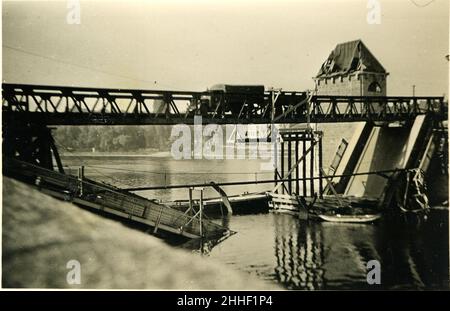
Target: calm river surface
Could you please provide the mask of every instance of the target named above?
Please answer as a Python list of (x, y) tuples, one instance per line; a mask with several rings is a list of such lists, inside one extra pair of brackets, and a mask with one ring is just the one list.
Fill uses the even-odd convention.
[[(268, 282), (275, 282), (289, 289), (449, 289), (449, 247), (448, 210), (433, 210), (426, 220), (419, 223), (402, 221), (394, 223), (383, 220), (374, 224), (341, 224), (300, 221), (295, 216), (277, 214), (233, 215), (229, 221), (230, 229), (238, 232), (213, 248), (209, 256), (238, 270), (253, 274)], [(64, 164), (75, 170), (78, 165), (86, 165), (86, 176), (122, 187), (132, 187), (171, 184), (188, 184), (215, 181), (219, 182), (232, 181), (272, 179), (272, 171), (261, 171), (261, 163), (268, 160), (174, 160), (168, 153), (157, 156), (73, 156), (63, 157)], [(324, 131), (324, 165), (330, 163), (342, 138), (349, 140), (353, 131), (353, 126), (349, 124), (333, 125), (323, 124), (320, 129)], [(187, 188), (170, 190), (144, 191), (139, 194), (152, 199), (171, 200), (188, 198)], [(366, 263), (374, 258), (381, 262), (381, 286), (369, 286), (366, 281)], [(228, 195), (270, 190), (273, 184), (252, 185), (223, 187)], [(217, 193), (205, 187), (205, 197), (217, 197)]]
[[(209, 257), (231, 266), (238, 270), (253, 274), (268, 282), (276, 282), (289, 289), (449, 289), (449, 264), (448, 247), (449, 243), (448, 220), (448, 211), (432, 211), (426, 221), (409, 223), (405, 222), (396, 223), (381, 221), (375, 224), (339, 224), (301, 221), (290, 215), (270, 214), (231, 216), (230, 228), (238, 233), (211, 249)], [(72, 168), (82, 164), (86, 165), (86, 176), (124, 187), (169, 184), (194, 183), (213, 180), (219, 181), (250, 180), (255, 178), (254, 171), (259, 171), (257, 178), (271, 178), (272, 172), (260, 172), (260, 162), (253, 160), (176, 161), (169, 157), (122, 157), (112, 156), (90, 157), (69, 156), (63, 158), (64, 163)], [(369, 286), (366, 281), (366, 263), (373, 259), (379, 260), (381, 264), (381, 286)], [(149, 191), (140, 192), (142, 196), (161, 199), (187, 199), (187, 190), (177, 190)], [(235, 194), (247, 191), (252, 192), (270, 189), (271, 184), (266, 185), (250, 185), (242, 187), (224, 187), (228, 194)], [(217, 196), (217, 193), (207, 191), (205, 196)]]

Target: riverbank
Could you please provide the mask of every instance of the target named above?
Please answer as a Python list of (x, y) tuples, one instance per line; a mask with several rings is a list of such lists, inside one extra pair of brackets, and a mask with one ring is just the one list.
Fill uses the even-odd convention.
[(117, 157), (115, 158), (124, 157), (128, 157), (126, 158), (132, 157), (136, 158), (147, 157), (162, 158), (166, 157), (170, 157), (171, 155), (169, 151), (149, 151), (143, 152), (145, 151), (139, 152), (102, 152), (80, 151), (75, 151), (73, 152), (65, 152), (61, 153), (61, 157), (65, 158), (76, 157)]
[[(155, 237), (126, 227), (116, 222), (103, 218), (71, 204), (54, 199), (25, 184), (3, 177), (3, 272), (2, 277), (3, 287), (12, 288), (35, 288), (146, 289), (276, 289), (275, 285), (258, 280), (245, 273), (240, 273), (210, 258), (205, 258), (187, 251), (172, 248)], [(68, 284), (67, 278), (72, 266), (67, 263), (80, 262), (80, 284)]]

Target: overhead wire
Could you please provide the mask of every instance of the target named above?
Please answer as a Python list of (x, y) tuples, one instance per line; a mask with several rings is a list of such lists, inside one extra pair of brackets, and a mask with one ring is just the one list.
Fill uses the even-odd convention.
[(160, 85), (160, 84), (156, 81), (152, 81), (143, 79), (136, 78), (128, 76), (107, 71), (90, 66), (82, 65), (76, 63), (58, 59), (32, 51), (27, 50), (5, 44), (3, 44), (2, 47), (25, 54), (32, 56), (37, 57), (48, 60), (58, 63), (67, 65), (80, 68), (94, 72), (125, 79), (132, 80), (132, 81), (148, 83), (153, 85), (155, 84)]
[(420, 8), (423, 8), (428, 6), (434, 2), (436, 1), (434, 0), (430, 0), (429, 2), (421, 4), (418, 3), (414, 0), (410, 0), (410, 2), (414, 4), (416, 6)]

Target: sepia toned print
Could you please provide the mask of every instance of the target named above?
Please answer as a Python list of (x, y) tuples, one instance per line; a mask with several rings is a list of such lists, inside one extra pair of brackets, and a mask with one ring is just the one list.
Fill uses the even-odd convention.
[[(444, 0), (424, 1), (413, 0), (391, 1), (371, 0), (235, 1), (6, 1), (2, 2), (2, 289), (37, 289), (326, 290), (449, 290), (448, 121), (449, 2)], [(271, 295), (237, 297), (223, 296), (222, 305), (272, 305)], [(210, 298), (179, 295), (177, 305), (212, 307), (221, 302)]]

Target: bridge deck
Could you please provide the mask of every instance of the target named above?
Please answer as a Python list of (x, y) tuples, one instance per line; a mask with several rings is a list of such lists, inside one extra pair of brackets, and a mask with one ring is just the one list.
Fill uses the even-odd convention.
[(209, 92), (200, 92), (157, 90), (116, 89), (10, 84), (3, 83), (2, 88), (2, 110), (4, 121), (24, 120), (52, 125), (112, 125), (193, 124), (195, 115), (203, 116), (202, 123), (231, 124), (305, 123), (374, 121), (401, 121), (412, 120), (419, 114), (431, 113), (440, 119), (447, 119), (447, 104), (442, 97), (403, 97), (311, 96), (307, 92), (265, 91), (259, 104), (249, 104), (249, 94), (225, 94), (234, 98), (233, 106), (246, 107), (238, 112), (220, 107), (206, 111), (199, 104), (203, 96), (210, 96)]

